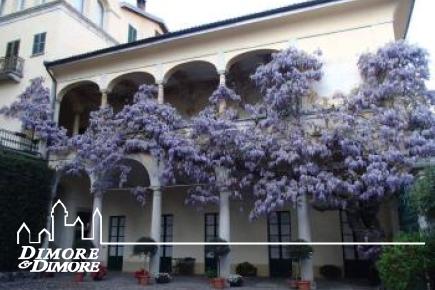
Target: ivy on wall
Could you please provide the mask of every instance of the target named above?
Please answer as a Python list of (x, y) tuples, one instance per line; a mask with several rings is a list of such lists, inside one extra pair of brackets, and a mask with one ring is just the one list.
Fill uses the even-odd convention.
[(17, 258), (20, 254), (21, 250), (21, 246), (16, 244), (16, 232), (23, 222), (26, 222), (30, 229), (32, 234), (32, 239), (36, 238), (39, 231), (45, 227), (49, 200), (52, 176), (53, 172), (48, 167), (46, 162), (35, 158), (24, 156), (18, 153), (4, 152), (0, 151), (0, 259), (0, 272), (13, 271), (17, 271)]

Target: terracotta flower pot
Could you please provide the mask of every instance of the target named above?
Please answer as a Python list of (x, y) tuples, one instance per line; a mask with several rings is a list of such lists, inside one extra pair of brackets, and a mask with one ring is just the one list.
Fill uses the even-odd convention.
[(211, 280), (211, 284), (213, 288), (218, 289), (224, 289), (225, 287), (225, 279), (223, 278), (214, 278), (212, 279)]
[(143, 285), (148, 285), (150, 282), (150, 277), (146, 275), (139, 275), (137, 276), (138, 284)]
[(74, 281), (80, 283), (78, 282), (83, 282), (84, 278), (84, 273), (76, 273), (74, 276)]
[(297, 289), (298, 289), (298, 282), (300, 281), (296, 280), (290, 280), (289, 283), (290, 288)]
[(311, 288), (310, 281), (299, 281), (298, 284), (298, 289), (301, 290), (311, 290)]

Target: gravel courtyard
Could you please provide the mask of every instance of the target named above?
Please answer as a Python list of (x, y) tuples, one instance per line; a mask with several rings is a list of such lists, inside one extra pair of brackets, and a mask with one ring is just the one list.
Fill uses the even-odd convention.
[[(98, 282), (91, 281), (89, 277), (85, 277), (85, 282), (81, 283), (74, 283), (72, 275), (58, 275), (54, 278), (34, 279), (29, 279), (12, 282), (4, 282), (0, 283), (0, 290), (68, 290), (72, 289), (95, 290), (137, 290), (141, 289), (158, 290), (170, 289), (173, 290), (190, 290), (213, 289), (208, 284), (207, 278), (203, 277), (175, 277), (171, 283), (167, 284), (157, 284), (146, 286), (138, 285), (132, 275), (124, 273), (115, 274), (111, 273), (105, 280)], [(246, 279), (244, 287), (240, 287), (235, 289), (253, 289), (264, 290), (273, 289), (280, 290), (289, 289), (285, 280), (281, 279)], [(333, 282), (319, 281), (317, 289), (322, 290), (374, 290), (377, 289), (357, 284), (359, 283)]]

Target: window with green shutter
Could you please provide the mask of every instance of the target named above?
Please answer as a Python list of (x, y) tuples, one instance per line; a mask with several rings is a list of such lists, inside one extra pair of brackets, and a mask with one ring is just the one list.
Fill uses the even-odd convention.
[(137, 40), (137, 30), (131, 25), (129, 25), (128, 32), (128, 42), (133, 42)]
[(41, 33), (34, 35), (34, 40), (33, 44), (32, 55), (36, 55), (43, 54), (45, 50), (46, 38), (46, 33), (44, 32), (45, 33)]

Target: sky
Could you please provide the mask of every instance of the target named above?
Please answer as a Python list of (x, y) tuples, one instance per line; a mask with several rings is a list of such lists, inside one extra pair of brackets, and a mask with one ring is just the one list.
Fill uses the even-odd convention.
[[(303, 0), (147, 0), (147, 5), (146, 10), (151, 13), (165, 20), (170, 31), (173, 31), (202, 24), (235, 17), (248, 14), (271, 9), (284, 6), (298, 2), (303, 2)], [(136, 4), (136, 0), (122, 0), (132, 4)]]

